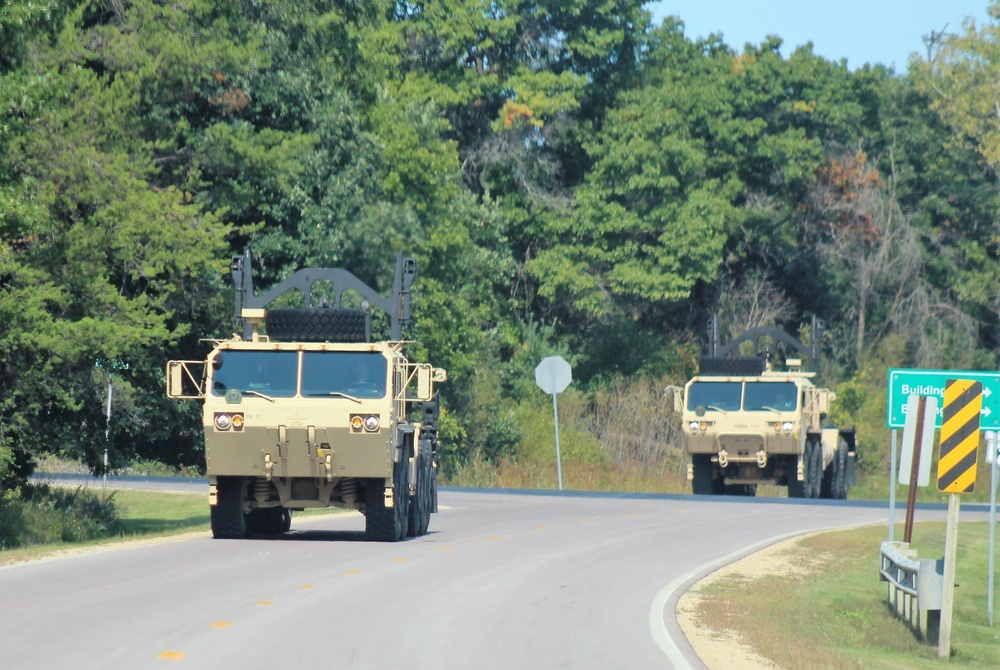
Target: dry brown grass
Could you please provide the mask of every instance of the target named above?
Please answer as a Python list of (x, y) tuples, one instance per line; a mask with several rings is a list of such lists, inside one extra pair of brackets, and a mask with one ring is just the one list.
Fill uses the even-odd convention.
[[(689, 493), (690, 486), (686, 480), (663, 464), (622, 463), (588, 464), (567, 462), (562, 464), (564, 490), (652, 493)], [(505, 460), (495, 464), (476, 462), (458, 468), (454, 476), (444, 483), (448, 485), (522, 489), (556, 489), (558, 485), (558, 473), (555, 463), (548, 465), (523, 464), (510, 460)]]

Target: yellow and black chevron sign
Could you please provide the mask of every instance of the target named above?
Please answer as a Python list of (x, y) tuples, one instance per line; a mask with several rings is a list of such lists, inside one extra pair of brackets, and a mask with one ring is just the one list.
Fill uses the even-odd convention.
[(982, 403), (982, 384), (978, 381), (958, 379), (948, 379), (944, 393), (943, 416), (940, 437), (940, 448), (938, 468), (938, 491), (953, 493), (973, 493), (975, 488), (977, 464), (977, 452), (980, 439), (980, 422)]

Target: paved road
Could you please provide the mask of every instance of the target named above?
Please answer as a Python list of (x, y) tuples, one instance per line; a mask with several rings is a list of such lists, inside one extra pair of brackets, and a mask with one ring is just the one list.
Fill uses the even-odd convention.
[(695, 578), (762, 545), (793, 533), (886, 520), (885, 506), (673, 496), (625, 497), (497, 493), (450, 489), (441, 493), (442, 511), (433, 517), (429, 535), (397, 544), (364, 543), (361, 515), (294, 519), (292, 532), (279, 539), (213, 540), (205, 533), (170, 541), (0, 568), (0, 666), (12, 668), (218, 668), (311, 667), (467, 669), (554, 668), (702, 668), (672, 616), (678, 596)]

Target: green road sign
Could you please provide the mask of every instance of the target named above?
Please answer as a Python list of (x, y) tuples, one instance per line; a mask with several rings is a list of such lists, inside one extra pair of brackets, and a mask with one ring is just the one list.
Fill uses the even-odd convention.
[[(950, 370), (898, 369), (890, 369), (888, 379), (887, 428), (903, 428), (905, 424), (907, 398), (912, 395), (936, 396), (939, 400), (939, 407), (943, 407), (944, 390), (948, 379), (962, 379), (982, 382), (982, 406), (980, 426), (984, 430), (1000, 430), (1000, 373), (994, 372)], [(940, 409), (936, 418), (935, 426), (939, 429), (943, 421)]]

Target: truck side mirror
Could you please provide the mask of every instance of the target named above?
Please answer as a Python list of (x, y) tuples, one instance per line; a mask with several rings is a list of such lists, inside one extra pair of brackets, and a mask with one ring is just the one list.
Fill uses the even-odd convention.
[(432, 368), (429, 366), (419, 366), (417, 369), (417, 388), (416, 393), (418, 401), (427, 401), (431, 399), (433, 394), (432, 385)]
[(167, 396), (170, 398), (177, 398), (183, 395), (183, 366), (176, 361), (170, 361), (168, 364), (168, 381)]
[(683, 410), (683, 388), (676, 386), (669, 386), (664, 389), (664, 394), (672, 394), (673, 402), (673, 411), (680, 414)]
[(174, 399), (204, 399), (203, 382), (194, 372), (199, 370), (204, 371), (205, 361), (168, 361), (167, 366), (167, 397)]

